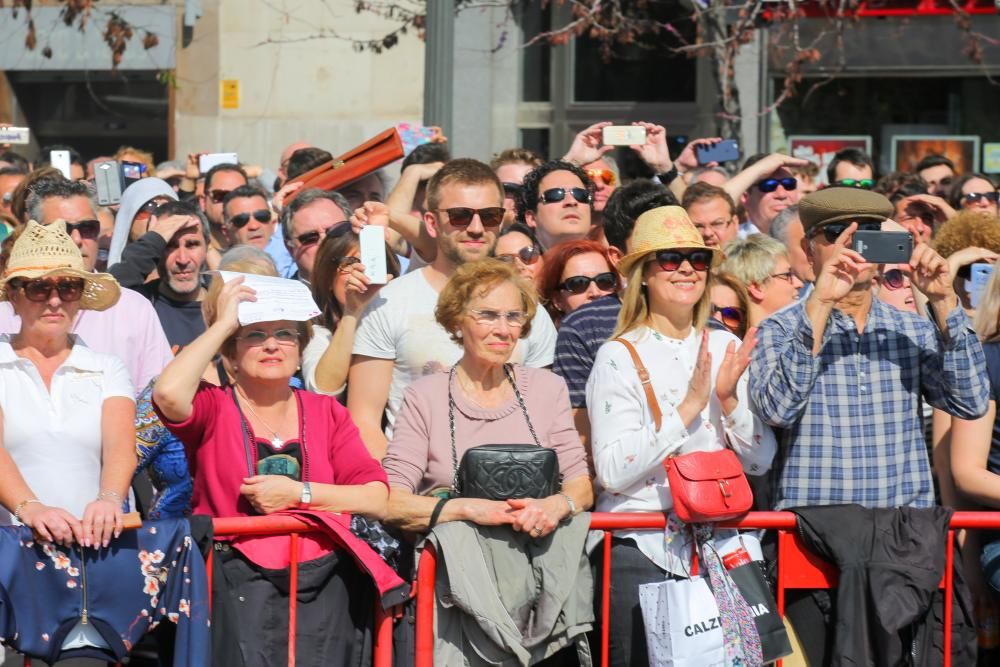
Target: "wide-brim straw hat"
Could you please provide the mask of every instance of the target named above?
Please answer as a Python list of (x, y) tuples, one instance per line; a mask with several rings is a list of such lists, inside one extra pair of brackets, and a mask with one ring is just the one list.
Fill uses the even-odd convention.
[(16, 278), (34, 279), (66, 276), (85, 279), (85, 286), (79, 305), (84, 309), (102, 311), (116, 304), (120, 295), (120, 286), (111, 274), (90, 272), (84, 268), (82, 254), (67, 232), (65, 220), (58, 220), (48, 225), (42, 225), (33, 220), (28, 222), (23, 232), (14, 244), (10, 256), (0, 280), (0, 301), (8, 300), (7, 285), (10, 280)]
[(677, 206), (664, 206), (652, 209), (640, 215), (635, 224), (632, 236), (632, 251), (619, 262), (618, 270), (621, 275), (628, 276), (634, 265), (660, 250), (691, 249), (701, 249), (713, 251), (712, 266), (717, 266), (722, 260), (720, 249), (707, 246), (698, 230), (690, 220), (684, 208)]

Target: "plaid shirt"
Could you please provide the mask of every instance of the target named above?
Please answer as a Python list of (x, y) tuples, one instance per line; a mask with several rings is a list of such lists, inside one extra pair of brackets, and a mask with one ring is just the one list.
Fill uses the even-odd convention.
[(920, 398), (953, 415), (967, 419), (980, 417), (987, 411), (989, 394), (984, 353), (964, 312), (958, 307), (947, 316), (947, 341), (932, 322), (915, 314), (903, 313), (874, 298), (864, 329), (859, 335), (854, 319), (835, 309), (829, 318), (819, 356), (812, 356), (813, 332), (803, 301), (773, 315), (761, 323), (750, 369), (749, 391), (755, 410), (766, 423), (788, 429), (783, 467), (779, 466), (775, 508), (854, 503), (869, 507), (932, 506), (935, 501), (930, 465), (921, 426)]

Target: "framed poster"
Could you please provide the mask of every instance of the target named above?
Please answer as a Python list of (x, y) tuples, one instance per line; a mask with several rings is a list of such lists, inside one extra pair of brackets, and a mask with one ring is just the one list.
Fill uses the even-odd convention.
[(979, 171), (980, 145), (980, 137), (973, 135), (896, 135), (892, 137), (890, 163), (894, 170), (912, 172), (919, 161), (929, 155), (942, 155), (954, 162), (956, 173), (963, 173)]
[(864, 151), (870, 156), (872, 149), (872, 137), (867, 135), (792, 135), (788, 137), (789, 147), (789, 152), (792, 156), (807, 159), (817, 164), (820, 170), (817, 182), (822, 185), (827, 185), (826, 169), (836, 153), (845, 148), (858, 148)]
[(982, 172), (988, 174), (993, 174), (1000, 173), (1000, 143), (983, 143), (983, 157)]

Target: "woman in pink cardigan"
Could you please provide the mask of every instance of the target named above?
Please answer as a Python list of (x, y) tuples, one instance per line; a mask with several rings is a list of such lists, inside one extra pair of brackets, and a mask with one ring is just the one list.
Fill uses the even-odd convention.
[[(485, 526), (505, 525), (539, 539), (554, 531), (561, 521), (591, 507), (594, 498), (585, 451), (572, 419), (567, 387), (563, 379), (548, 371), (509, 364), (512, 357), (517, 358), (518, 340), (528, 335), (538, 301), (533, 289), (510, 265), (491, 259), (462, 265), (440, 294), (435, 318), (465, 350), (461, 360), (451, 369), (424, 377), (408, 387), (383, 464), (390, 483), (389, 507), (386, 522), (411, 532), (426, 533), (438, 522), (466, 521)], [(456, 465), (468, 449), (487, 444), (531, 444), (535, 442), (556, 452), (562, 479), (561, 491), (545, 498), (496, 500), (448, 497), (456, 474)]]

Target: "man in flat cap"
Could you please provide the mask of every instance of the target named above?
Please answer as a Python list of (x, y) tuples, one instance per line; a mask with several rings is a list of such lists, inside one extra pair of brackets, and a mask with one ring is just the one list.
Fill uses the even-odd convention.
[(931, 318), (899, 311), (873, 297), (872, 282), (878, 268), (852, 249), (852, 236), (857, 229), (877, 231), (894, 210), (888, 199), (871, 191), (841, 187), (824, 189), (800, 200), (799, 211), (804, 230), (803, 248), (818, 278), (809, 297), (762, 322), (750, 369), (749, 390), (758, 415), (773, 426), (787, 430), (783, 449), (775, 463), (775, 508), (856, 503), (870, 508), (929, 507), (935, 505), (935, 493), (920, 415), (921, 397), (949, 414), (969, 420), (987, 412), (989, 394), (983, 350), (956, 296), (945, 260), (925, 243), (916, 243), (906, 270), (915, 286), (927, 296)]

